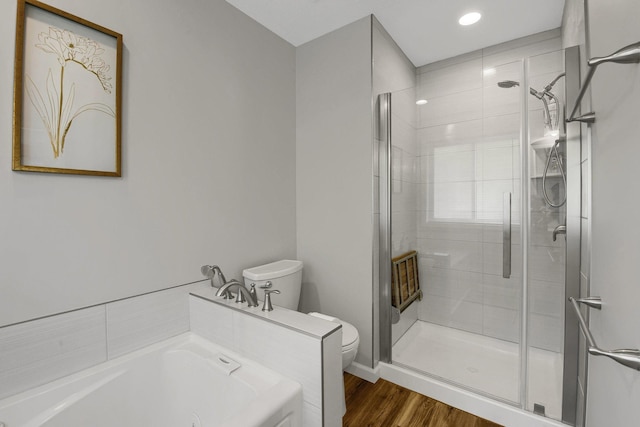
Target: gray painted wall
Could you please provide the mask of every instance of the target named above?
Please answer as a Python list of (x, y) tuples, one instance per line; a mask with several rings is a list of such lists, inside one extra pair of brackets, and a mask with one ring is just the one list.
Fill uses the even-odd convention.
[(360, 345), (356, 361), (371, 368), (373, 361), (372, 241), (372, 189), (371, 38), (371, 18), (367, 17), (297, 48), (296, 55), (296, 176), (297, 248), (298, 258), (304, 262), (303, 283), (300, 305), (300, 311), (319, 311), (339, 318), (353, 324), (360, 333)]
[[(637, 222), (640, 208), (640, 193), (638, 189), (637, 165), (640, 154), (638, 139), (640, 132), (640, 65), (605, 64), (599, 67), (591, 84), (592, 105), (598, 119), (592, 127), (591, 159), (592, 163), (592, 250), (590, 283), (591, 295), (600, 295), (604, 303), (602, 311), (591, 310), (590, 327), (597, 343), (604, 348), (640, 348), (640, 311), (637, 304), (640, 299), (640, 287), (638, 283), (638, 260), (640, 256), (640, 227)], [(592, 427), (637, 425), (640, 414), (640, 374), (603, 357), (589, 357), (589, 363), (586, 425)], [(604, 56), (640, 39), (638, 20), (640, 13), (640, 3), (635, 0), (587, 0), (587, 34), (588, 50), (591, 56)]]
[(0, 326), (10, 323), (202, 279), (199, 266), (208, 263), (220, 264), (228, 277), (240, 277), (243, 268), (295, 255), (295, 49), (222, 0), (148, 1), (51, 0), (46, 3), (124, 34), (123, 105), (123, 175), (121, 179), (11, 172), (12, 98), (16, 1), (0, 1), (0, 34), (5, 42), (0, 48), (0, 256)]

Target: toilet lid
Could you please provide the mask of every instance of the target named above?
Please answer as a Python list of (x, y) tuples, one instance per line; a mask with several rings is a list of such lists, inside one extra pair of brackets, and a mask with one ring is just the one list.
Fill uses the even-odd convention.
[(335, 317), (330, 316), (320, 313), (314, 312), (310, 312), (309, 315), (315, 317), (321, 318), (325, 320), (331, 321), (335, 323), (340, 323), (342, 326), (342, 346), (343, 348), (351, 345), (358, 340), (359, 336), (357, 329), (349, 323), (341, 320)]
[(342, 321), (339, 322), (342, 324), (342, 333), (343, 331), (342, 339), (342, 347), (348, 346), (354, 343), (358, 338), (358, 331), (354, 326), (349, 323)]

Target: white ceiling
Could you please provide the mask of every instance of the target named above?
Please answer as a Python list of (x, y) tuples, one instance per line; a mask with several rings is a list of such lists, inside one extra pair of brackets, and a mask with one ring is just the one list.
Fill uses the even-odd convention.
[[(231, 4), (292, 44), (298, 46), (373, 13), (414, 64), (418, 66), (535, 33), (560, 27), (565, 0), (226, 0)], [(483, 16), (480, 22), (467, 28), (457, 24), (458, 17), (470, 11), (480, 11)]]

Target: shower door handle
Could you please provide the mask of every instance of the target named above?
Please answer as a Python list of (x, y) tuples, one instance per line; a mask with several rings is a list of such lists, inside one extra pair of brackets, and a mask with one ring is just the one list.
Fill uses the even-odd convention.
[(511, 223), (511, 192), (505, 192), (503, 196), (503, 278), (510, 278), (511, 274), (511, 240), (512, 236)]

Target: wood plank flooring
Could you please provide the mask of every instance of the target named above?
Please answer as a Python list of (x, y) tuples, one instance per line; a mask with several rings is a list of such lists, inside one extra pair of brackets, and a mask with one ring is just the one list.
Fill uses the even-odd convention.
[(457, 409), (435, 400), (381, 379), (374, 384), (353, 375), (344, 373), (347, 412), (343, 418), (343, 427), (451, 427), (502, 427), (497, 424)]

